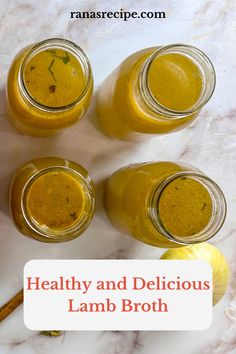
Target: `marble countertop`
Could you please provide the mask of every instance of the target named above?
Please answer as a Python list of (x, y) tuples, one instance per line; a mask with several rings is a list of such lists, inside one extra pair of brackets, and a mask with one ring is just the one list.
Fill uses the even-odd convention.
[[(10, 299), (22, 286), (22, 272), (24, 264), (32, 258), (157, 258), (162, 254), (163, 250), (142, 244), (116, 231), (110, 224), (105, 215), (102, 204), (104, 181), (114, 170), (128, 163), (155, 160), (178, 160), (192, 163), (212, 178), (222, 187), (228, 201), (228, 215), (224, 227), (212, 241), (226, 256), (231, 265), (232, 277), (228, 292), (214, 309), (212, 326), (207, 331), (153, 332), (66, 332), (60, 337), (49, 338), (27, 329), (23, 324), (22, 307), (18, 309), (0, 325), (0, 354), (160, 354), (236, 354), (236, 199), (236, 106), (235, 97), (236, 75), (236, 24), (235, 20), (236, 6), (235, 0), (214, 1), (210, 0), (191, 1), (185, 0), (142, 0), (104, 1), (92, 0), (88, 1), (64, 0), (47, 1), (19, 0), (0, 0), (0, 154), (1, 160), (0, 183), (0, 287), (1, 291), (0, 305)], [(67, 38), (79, 44), (86, 52), (92, 63), (96, 89), (104, 78), (129, 54), (143, 47), (174, 43), (186, 43), (194, 45), (206, 52), (213, 62), (217, 73), (217, 86), (213, 97), (195, 124), (186, 129), (174, 134), (163, 136), (141, 143), (135, 143), (112, 140), (101, 134), (98, 130), (94, 111), (95, 95), (90, 108), (83, 121), (54, 138), (35, 138), (18, 134), (6, 119), (5, 86), (7, 71), (11, 61), (16, 52), (26, 45), (54, 36)], [(7, 191), (11, 174), (19, 165), (32, 158), (49, 155), (61, 156), (79, 162), (89, 170), (97, 186), (98, 194), (97, 210), (91, 225), (83, 236), (69, 243), (52, 245), (40, 243), (22, 236), (16, 231), (9, 217)], [(100, 19), (69, 20), (69, 11), (80, 11), (117, 10), (121, 8), (132, 11), (139, 10), (166, 11), (168, 18), (160, 20), (132, 20), (125, 22), (121, 20)]]

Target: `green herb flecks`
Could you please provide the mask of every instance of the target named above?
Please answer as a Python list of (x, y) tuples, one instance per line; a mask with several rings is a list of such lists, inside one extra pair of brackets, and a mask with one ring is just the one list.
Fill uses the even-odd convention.
[(55, 55), (56, 54), (56, 50), (51, 49), (49, 49), (47, 50), (45, 51), (47, 52)]
[(48, 69), (53, 78), (54, 81), (57, 81), (55, 76), (52, 70), (52, 66), (53, 66), (55, 62), (55, 58), (56, 59), (62, 60), (64, 64), (66, 64), (70, 62), (70, 58), (69, 54), (65, 51), (64, 50), (65, 56), (60, 56), (56, 54), (56, 50), (47, 50), (48, 54), (49, 52), (53, 58), (50, 65), (49, 65)]
[(70, 214), (71, 218), (74, 220), (78, 219), (77, 218), (77, 216), (76, 212), (74, 212)]
[(66, 64), (70, 62), (70, 57), (68, 53), (69, 52), (64, 51), (65, 55), (66, 56), (61, 56), (57, 55), (55, 50), (47, 50), (47, 52), (48, 52), (55, 58), (57, 58), (63, 61), (64, 64)]
[(55, 59), (52, 59), (52, 61), (48, 68), (48, 69), (52, 76), (54, 81), (57, 81), (54, 74), (52, 70), (52, 66), (54, 65)]
[(64, 64), (66, 64), (70, 61), (70, 57), (68, 53), (67, 52), (63, 52), (65, 53), (65, 57), (60, 57), (56, 56), (61, 59), (62, 59)]
[(56, 89), (56, 86), (54, 85), (50, 85), (49, 87), (49, 91), (50, 93), (54, 93)]

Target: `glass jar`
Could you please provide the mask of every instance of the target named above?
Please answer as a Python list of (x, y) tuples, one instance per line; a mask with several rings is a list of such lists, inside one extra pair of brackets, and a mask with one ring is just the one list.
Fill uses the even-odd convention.
[(115, 71), (110, 74), (99, 89), (97, 100), (97, 113), (99, 122), (104, 133), (113, 138), (132, 140), (138, 140), (144, 136), (151, 136), (151, 134), (161, 134), (175, 132), (189, 125), (197, 116), (200, 110), (208, 101), (212, 95), (215, 87), (215, 72), (212, 64), (206, 55), (197, 48), (182, 44), (175, 44), (162, 47), (154, 47), (141, 50), (126, 58)]
[(113, 174), (108, 180), (105, 192), (105, 205), (107, 213), (113, 225), (121, 231), (145, 243), (159, 247), (168, 248), (203, 242), (214, 236), (220, 229), (223, 224), (226, 214), (226, 204), (224, 196), (217, 184), (194, 167), (184, 163), (164, 162), (151, 162), (147, 163), (133, 164), (120, 169)]
[(7, 82), (8, 115), (10, 120), (13, 124), (21, 133), (36, 136), (50, 136), (71, 125), (80, 120), (84, 115), (89, 105), (91, 99), (93, 88), (93, 78), (90, 64), (88, 59), (82, 49), (72, 42), (64, 39), (52, 38), (27, 47), (23, 49), (18, 53), (13, 61), (9, 70)]
[(54, 157), (34, 159), (21, 167), (15, 172), (11, 182), (9, 194), (9, 203), (11, 215), (17, 229), (23, 234), (29, 237), (45, 242), (62, 242), (71, 240), (79, 236), (88, 226), (93, 216), (95, 204), (95, 191), (93, 183), (87, 171), (80, 165), (74, 162)]

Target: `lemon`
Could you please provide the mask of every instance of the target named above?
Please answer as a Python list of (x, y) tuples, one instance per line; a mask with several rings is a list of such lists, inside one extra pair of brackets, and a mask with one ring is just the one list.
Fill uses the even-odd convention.
[(213, 306), (222, 298), (226, 291), (229, 282), (230, 274), (229, 266), (227, 261), (224, 256), (219, 250), (219, 249), (207, 243), (194, 244), (196, 245), (185, 246), (180, 248), (167, 250), (161, 257), (161, 259), (166, 260), (202, 260), (207, 262), (211, 265), (213, 278)]

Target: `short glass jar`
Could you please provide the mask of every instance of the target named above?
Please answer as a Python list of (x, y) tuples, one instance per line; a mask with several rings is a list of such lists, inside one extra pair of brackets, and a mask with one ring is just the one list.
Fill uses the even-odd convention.
[(9, 194), (9, 203), (11, 215), (17, 229), (23, 234), (29, 237), (45, 242), (62, 242), (71, 240), (79, 236), (88, 226), (94, 214), (95, 200), (95, 190), (94, 185), (87, 171), (80, 165), (74, 162), (55, 157), (48, 157), (33, 160), (20, 167), (15, 173), (11, 182)]
[(113, 138), (136, 140), (154, 134), (161, 134), (175, 132), (189, 125), (197, 116), (200, 110), (208, 101), (212, 95), (215, 87), (215, 72), (212, 63), (202, 51), (192, 46), (181, 44), (175, 44), (162, 47), (154, 47), (141, 50), (129, 56), (107, 78), (99, 89), (97, 100), (97, 113), (99, 122), (104, 133)]
[(14, 59), (9, 70), (7, 84), (8, 115), (10, 120), (18, 131), (24, 134), (39, 136), (50, 136), (75, 123), (83, 117), (89, 105), (93, 90), (93, 79), (91, 67), (88, 58), (81, 48), (74, 43), (64, 39), (56, 38), (52, 38), (27, 47), (21, 50)]
[(217, 233), (223, 225), (226, 214), (226, 204), (224, 196), (217, 184), (194, 167), (184, 163), (164, 162), (150, 162), (130, 165), (120, 169), (113, 174), (108, 180), (105, 192), (105, 205), (107, 213), (113, 225), (121, 231), (143, 242), (157, 247), (170, 248), (207, 241)]

